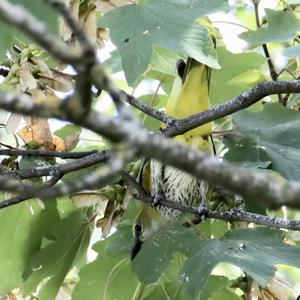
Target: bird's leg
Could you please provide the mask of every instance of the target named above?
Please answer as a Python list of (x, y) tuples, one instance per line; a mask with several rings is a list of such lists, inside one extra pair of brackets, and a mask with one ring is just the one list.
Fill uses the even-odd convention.
[(165, 195), (163, 191), (157, 191), (159, 192), (155, 193), (154, 197), (153, 197), (151, 202), (150, 205), (152, 207), (157, 207), (161, 201), (165, 200)]
[(182, 225), (185, 227), (189, 227), (188, 228), (192, 226), (192, 225), (196, 225), (201, 223), (201, 222), (206, 220), (208, 212), (208, 210), (206, 206), (206, 200), (203, 196), (200, 204), (197, 209), (197, 211), (195, 215), (195, 218), (190, 221), (186, 222), (185, 221)]
[(206, 220), (208, 212), (208, 210), (206, 204), (206, 196), (208, 189), (208, 185), (207, 183), (202, 181), (200, 184), (200, 195), (201, 199), (200, 204), (197, 209), (197, 211), (195, 217), (191, 222), (196, 225), (197, 224), (201, 223), (201, 222)]
[(195, 217), (191, 222), (195, 225), (201, 223), (201, 222), (206, 220), (208, 212), (208, 210), (206, 204), (206, 200), (203, 196), (200, 204), (197, 209), (197, 211)]
[(237, 212), (245, 212), (246, 210), (245, 206), (245, 202), (243, 198), (239, 195), (235, 195), (235, 206), (232, 210), (232, 211)]

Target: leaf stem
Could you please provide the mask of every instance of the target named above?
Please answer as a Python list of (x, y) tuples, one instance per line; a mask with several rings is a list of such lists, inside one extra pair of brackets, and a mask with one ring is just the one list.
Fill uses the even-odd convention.
[(144, 284), (141, 282), (139, 282), (134, 294), (132, 300), (142, 300), (143, 295), (145, 290), (145, 284)]

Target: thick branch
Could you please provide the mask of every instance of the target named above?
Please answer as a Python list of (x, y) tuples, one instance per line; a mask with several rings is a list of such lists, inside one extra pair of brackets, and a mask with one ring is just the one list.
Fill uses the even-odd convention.
[[(277, 207), (283, 205), (287, 205), (293, 207), (300, 207), (299, 201), (300, 195), (300, 184), (293, 182), (279, 183), (273, 175), (241, 168), (229, 164), (207, 154), (193, 149), (168, 139), (160, 134), (149, 134), (149, 132), (139, 126), (137, 121), (133, 119), (126, 121), (120, 117), (110, 118), (92, 110), (90, 112), (86, 119), (82, 120), (75, 119), (71, 111), (65, 116), (55, 109), (52, 116), (62, 119), (66, 119), (104, 136), (114, 142), (125, 142), (130, 144), (132, 148), (136, 150), (147, 158), (154, 158), (164, 163), (178, 168), (206, 181), (213, 186), (220, 185), (246, 198), (250, 198), (259, 203), (272, 207)], [(34, 104), (30, 97), (26, 97), (26, 102), (24, 102), (24, 94), (19, 100), (16, 94), (12, 96), (8, 93), (0, 92), (0, 108), (25, 114), (44, 116), (48, 106), (43, 106)], [(240, 104), (245, 99), (260, 98), (271, 93), (266, 89), (271, 88), (273, 93), (283, 92), (288, 89), (299, 92), (300, 90), (300, 85), (299, 81), (285, 81), (279, 82), (262, 83), (258, 85), (253, 89), (237, 98), (236, 102)], [(230, 105), (225, 111), (227, 112), (233, 109)], [(224, 111), (218, 113), (224, 116)]]

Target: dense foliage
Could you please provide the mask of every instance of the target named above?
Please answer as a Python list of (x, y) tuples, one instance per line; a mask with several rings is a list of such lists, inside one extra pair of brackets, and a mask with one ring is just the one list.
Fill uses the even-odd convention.
[[(299, 197), (292, 188), (298, 188), (300, 169), (300, 117), (299, 113), (300, 91), (298, 80), (300, 75), (300, 5), (298, 0), (235, 0), (147, 0), (134, 1), (118, 0), (68, 0), (67, 12), (55, 1), (10, 0), (0, 2), (0, 105), (1, 111), (0, 146), (0, 189), (1, 193), (0, 212), (0, 295), (13, 299), (97, 299), (101, 300), (202, 299), (294, 299), (299, 293), (300, 264), (299, 237), (300, 202), (285, 200)], [(135, 139), (121, 140), (128, 127), (122, 117), (121, 90), (137, 98), (125, 97), (135, 118), (150, 132), (158, 132), (162, 121), (173, 127), (163, 113), (176, 73), (176, 60), (190, 56), (211, 67), (210, 98), (212, 106), (249, 97), (247, 91), (253, 88), (254, 99), (247, 110), (244, 105), (214, 121), (213, 139), (217, 158), (237, 168), (237, 178), (228, 173), (228, 186), (221, 186), (217, 178), (209, 203), (210, 214), (205, 222), (191, 228), (182, 227), (182, 222), (169, 223), (145, 242), (141, 251), (132, 262), (129, 257), (132, 240), (132, 225), (140, 205), (133, 195), (135, 191), (124, 176), (124, 172), (137, 178), (143, 156), (152, 157), (151, 149), (136, 148), (129, 158), (124, 153)], [(23, 5), (29, 12), (28, 18), (34, 16), (44, 22), (57, 39), (63, 40), (72, 54), (77, 55), (86, 40), (68, 23), (68, 15), (77, 20), (95, 48), (108, 76), (120, 90), (114, 93), (104, 85), (101, 95), (98, 81), (89, 72), (89, 64), (76, 64), (55, 55), (55, 48), (45, 42), (35, 31), (19, 24), (23, 12), (13, 6), (11, 21), (5, 16), (6, 2)], [(119, 120), (120, 132), (114, 135), (115, 123), (109, 123), (102, 136), (94, 123), (84, 119), (90, 108), (99, 113), (98, 119)], [(20, 95), (30, 96), (36, 105), (11, 105), (5, 96), (16, 92)], [(284, 82), (281, 93), (258, 84), (265, 81)], [(124, 167), (114, 173), (114, 165), (106, 162), (120, 154), (124, 159)], [(97, 186), (94, 175), (105, 178), (108, 167), (112, 169), (112, 175)], [(253, 197), (260, 183), (265, 184), (266, 192)], [(234, 184), (249, 173), (248, 185)], [(277, 195), (283, 195), (280, 202), (269, 202)], [(59, 110), (55, 110), (56, 103), (64, 103)], [(243, 206), (235, 208), (237, 198)], [(180, 158), (183, 162), (188, 159), (187, 155)], [(186, 213), (187, 220), (194, 217)], [(289, 87), (290, 80), (295, 87)]]

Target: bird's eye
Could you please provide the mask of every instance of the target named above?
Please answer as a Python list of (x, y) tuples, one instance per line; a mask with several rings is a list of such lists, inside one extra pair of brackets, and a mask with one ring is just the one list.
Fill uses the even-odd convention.
[(135, 234), (139, 235), (143, 230), (142, 226), (140, 224), (136, 224), (134, 228)]

